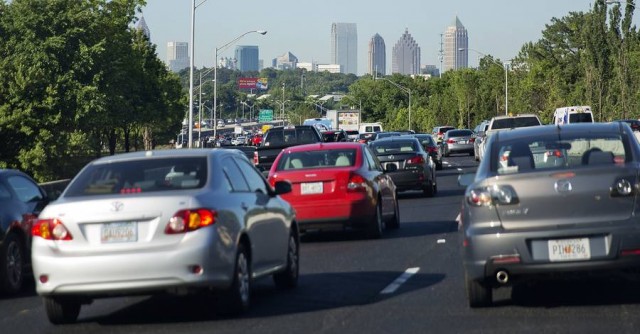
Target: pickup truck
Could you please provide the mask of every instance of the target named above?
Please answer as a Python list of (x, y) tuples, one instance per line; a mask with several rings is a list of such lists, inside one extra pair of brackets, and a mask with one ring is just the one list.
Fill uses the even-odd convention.
[(298, 145), (322, 142), (322, 136), (315, 126), (309, 125), (301, 125), (293, 127), (285, 127), (281, 126), (270, 128), (263, 137), (262, 144), (256, 148), (253, 161), (255, 166), (265, 175), (267, 175), (273, 163), (280, 152), (286, 148)]

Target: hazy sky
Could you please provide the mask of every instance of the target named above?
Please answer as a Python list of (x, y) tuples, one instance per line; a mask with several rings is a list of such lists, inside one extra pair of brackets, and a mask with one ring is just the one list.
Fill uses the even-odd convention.
[[(194, 62), (196, 67), (212, 67), (214, 63), (214, 51), (249, 30), (268, 30), (267, 35), (249, 34), (222, 52), (219, 56), (232, 57), (235, 45), (257, 45), (265, 66), (270, 66), (272, 59), (289, 51), (302, 62), (330, 63), (330, 35), (332, 22), (348, 22), (357, 24), (358, 38), (358, 75), (365, 74), (368, 60), (368, 42), (376, 32), (385, 39), (387, 60), (387, 73), (391, 68), (391, 49), (407, 28), (421, 49), (421, 65), (431, 64), (441, 67), (438, 58), (441, 36), (447, 26), (454, 24), (456, 15), (468, 31), (469, 47), (504, 60), (515, 57), (525, 42), (540, 40), (542, 31), (553, 17), (562, 18), (572, 11), (589, 11), (592, 7), (593, 0), (448, 0), (441, 1), (421, 0), (405, 0), (383, 1), (361, 0), (285, 1), (281, 0), (259, 1), (236, 1), (196, 0), (198, 6), (195, 13), (195, 55)], [(152, 43), (156, 44), (159, 58), (166, 61), (166, 46), (168, 41), (190, 42), (192, 0), (149, 0), (142, 13), (150, 30)], [(470, 66), (477, 66), (478, 53), (469, 51)], [(638, 26), (637, 11), (633, 22)]]

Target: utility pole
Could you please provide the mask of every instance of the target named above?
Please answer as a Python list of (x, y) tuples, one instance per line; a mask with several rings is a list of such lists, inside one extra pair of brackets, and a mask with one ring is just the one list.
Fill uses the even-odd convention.
[(282, 86), (282, 105), (281, 114), (283, 125), (284, 127), (285, 123), (284, 113), (285, 97), (285, 84), (283, 81)]
[(440, 68), (439, 75), (440, 79), (442, 77), (443, 65), (444, 52), (443, 45), (443, 35), (441, 32), (440, 37), (440, 48), (439, 52)]

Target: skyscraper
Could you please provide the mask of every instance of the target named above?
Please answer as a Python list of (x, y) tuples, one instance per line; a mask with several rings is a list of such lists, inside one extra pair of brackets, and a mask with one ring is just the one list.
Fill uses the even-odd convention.
[(242, 72), (249, 71), (260, 71), (259, 58), (259, 50), (258, 46), (250, 45), (241, 45), (235, 47), (235, 58), (237, 62), (237, 69)]
[(273, 68), (280, 69), (280, 70), (295, 69), (297, 66), (298, 62), (298, 58), (290, 52), (287, 52), (283, 55), (273, 59), (272, 64)]
[(169, 68), (172, 72), (178, 72), (190, 66), (189, 49), (187, 42), (172, 42), (167, 42), (167, 61)]
[(137, 29), (143, 32), (143, 34), (148, 38), (146, 39), (151, 40), (150, 35), (150, 29), (149, 29), (143, 16), (142, 16), (138, 22), (136, 26), (136, 30)]
[(371, 39), (369, 43), (369, 52), (368, 73), (374, 76), (378, 74), (382, 75), (386, 75), (386, 48), (384, 40), (380, 35), (376, 33)]
[(412, 37), (408, 32), (407, 28), (404, 33), (392, 49), (392, 73), (398, 73), (408, 75), (420, 74), (420, 48)]
[(444, 36), (444, 65), (443, 72), (453, 69), (468, 68), (468, 35), (466, 29), (456, 15), (454, 24), (446, 29)]
[(333, 23), (331, 30), (331, 63), (341, 65), (341, 73), (348, 73), (357, 74), (357, 29), (355, 23)]

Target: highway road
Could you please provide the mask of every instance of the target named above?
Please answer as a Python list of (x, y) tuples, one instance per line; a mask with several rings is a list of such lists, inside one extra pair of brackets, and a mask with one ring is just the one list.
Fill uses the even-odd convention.
[(579, 281), (555, 281), (524, 288), (497, 290), (495, 307), (480, 309), (469, 309), (465, 295), (461, 259), (461, 237), (455, 221), (464, 191), (456, 185), (457, 174), (475, 171), (477, 163), (469, 156), (453, 156), (445, 159), (444, 169), (437, 172), (439, 193), (433, 198), (423, 198), (418, 192), (400, 194), (401, 229), (387, 232), (380, 240), (368, 240), (351, 233), (306, 234), (301, 245), (301, 274), (299, 287), (290, 291), (277, 291), (270, 279), (259, 280), (254, 286), (250, 311), (238, 318), (223, 318), (216, 315), (211, 300), (204, 296), (177, 297), (173, 296), (99, 299), (82, 310), (77, 324), (54, 326), (47, 321), (41, 301), (34, 293), (32, 284), (22, 295), (9, 297), (0, 296), (0, 328), (3, 333), (308, 333), (638, 333), (640, 329), (640, 291), (638, 283), (621, 280), (586, 279)]

